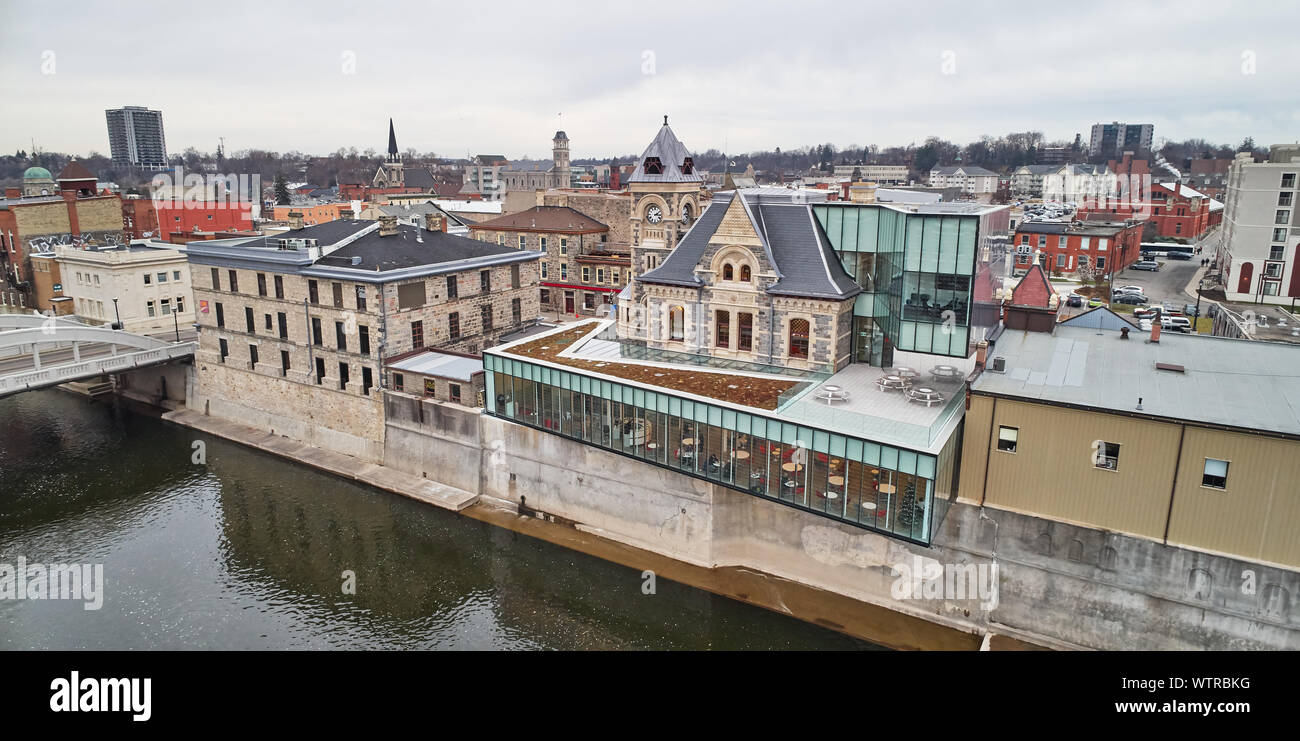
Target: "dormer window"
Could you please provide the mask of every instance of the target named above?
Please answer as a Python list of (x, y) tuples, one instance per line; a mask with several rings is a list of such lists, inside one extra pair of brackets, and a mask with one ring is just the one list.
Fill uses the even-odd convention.
[(648, 157), (645, 161), (643, 167), (645, 174), (663, 174), (663, 166), (659, 157)]
[(683, 174), (687, 175), (692, 174), (693, 168), (693, 158), (689, 157), (686, 157), (683, 162), (681, 166), (681, 170)]

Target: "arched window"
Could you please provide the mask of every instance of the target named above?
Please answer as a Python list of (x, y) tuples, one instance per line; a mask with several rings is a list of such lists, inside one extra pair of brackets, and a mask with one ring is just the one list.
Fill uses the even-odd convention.
[(789, 357), (794, 358), (808, 358), (808, 346), (809, 324), (806, 319), (791, 319), (789, 327)]
[(742, 265), (740, 271), (740, 280), (743, 282), (751, 282), (751, 270), (749, 265)]
[(720, 311), (715, 311), (716, 339), (716, 346), (720, 348), (730, 348), (730, 320), (729, 311)]
[(726, 263), (723, 268), (723, 273), (722, 277), (724, 281), (730, 281), (734, 280), (734, 274), (733, 267), (731, 263)]
[(669, 339), (679, 341), (684, 340), (684, 308), (680, 306), (672, 306), (669, 311)]

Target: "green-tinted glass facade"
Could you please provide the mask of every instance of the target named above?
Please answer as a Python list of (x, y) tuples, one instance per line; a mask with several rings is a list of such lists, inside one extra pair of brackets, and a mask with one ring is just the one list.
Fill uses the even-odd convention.
[(980, 214), (926, 214), (859, 204), (816, 204), (811, 207), (846, 269), (865, 291), (855, 302), (855, 360), (881, 366), (891, 366), (893, 349), (955, 357), (969, 357), (984, 328), (979, 322), (988, 320), (989, 313), (971, 311), (984, 284), (990, 282), (987, 250), (980, 250), (981, 222)]
[(488, 352), (484, 354), (489, 413), (822, 516), (926, 545), (955, 493), (960, 445), (960, 426), (938, 456), (800, 425), (758, 412), (678, 397), (671, 394)]

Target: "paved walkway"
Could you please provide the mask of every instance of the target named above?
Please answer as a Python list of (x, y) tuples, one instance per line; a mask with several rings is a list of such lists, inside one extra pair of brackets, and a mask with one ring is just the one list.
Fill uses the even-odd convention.
[(348, 456), (325, 450), (285, 437), (273, 435), (266, 431), (185, 409), (162, 414), (163, 419), (295, 461), (332, 474), (427, 503), (450, 511), (460, 511), (478, 501), (479, 495)]

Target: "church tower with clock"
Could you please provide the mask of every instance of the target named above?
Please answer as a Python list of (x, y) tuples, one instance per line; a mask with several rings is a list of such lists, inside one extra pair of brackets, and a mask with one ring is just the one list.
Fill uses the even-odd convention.
[(703, 181), (695, 168), (692, 156), (671, 130), (665, 114), (663, 125), (644, 152), (627, 182), (631, 198), (630, 216), (632, 243), (631, 266), (632, 278), (657, 267), (672, 250), (700, 213), (700, 198)]

